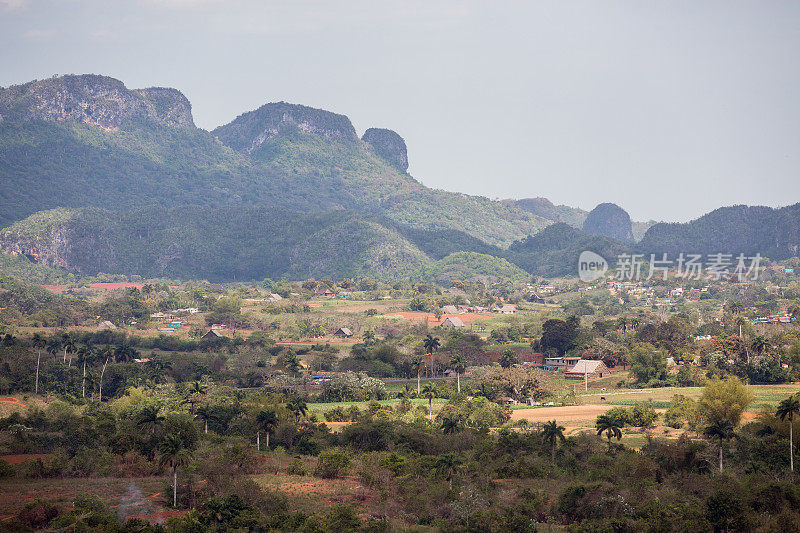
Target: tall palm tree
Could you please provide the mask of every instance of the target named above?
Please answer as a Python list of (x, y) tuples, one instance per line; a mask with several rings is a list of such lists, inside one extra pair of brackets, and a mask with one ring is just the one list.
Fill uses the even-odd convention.
[(442, 420), (440, 427), (444, 434), (450, 435), (456, 433), (461, 430), (462, 425), (460, 419), (455, 416), (445, 416)]
[(363, 340), (365, 345), (370, 345), (376, 342), (376, 338), (375, 333), (371, 330), (367, 330), (363, 333), (362, 338)]
[(448, 452), (439, 456), (436, 461), (435, 466), (437, 473), (445, 476), (448, 481), (450, 487), (452, 490), (452, 478), (462, 464), (462, 460), (457, 455), (452, 452)]
[(102, 393), (103, 377), (110, 359), (113, 355), (114, 351), (108, 346), (101, 354), (105, 357), (105, 361), (102, 367), (98, 383), (99, 385), (99, 401), (102, 402)]
[(218, 419), (218, 416), (210, 406), (205, 405), (197, 408), (195, 418), (203, 419), (204, 425), (204, 434), (208, 434), (208, 424), (209, 420), (214, 420)]
[(429, 381), (422, 390), (421, 395), (429, 400), (429, 419), (432, 420), (432, 400), (437, 397), (437, 392), (436, 388), (434, 384)]
[(40, 367), (40, 362), (42, 351), (47, 347), (47, 343), (43, 336), (38, 333), (34, 333), (32, 340), (32, 344), (37, 353), (36, 371), (35, 378), (35, 389), (34, 393), (38, 394), (39, 373)]
[(82, 345), (76, 349), (76, 354), (77, 364), (82, 365), (82, 398), (85, 398), (85, 386), (87, 371), (87, 364), (93, 361), (94, 353), (90, 346)]
[(297, 396), (287, 402), (286, 406), (288, 410), (292, 412), (295, 416), (297, 422), (299, 423), (300, 418), (306, 416), (308, 412), (307, 405), (305, 401), (301, 397)]
[(271, 409), (266, 409), (259, 412), (256, 417), (257, 429), (258, 427), (257, 436), (257, 450), (260, 451), (260, 434), (261, 430), (264, 430), (266, 437), (266, 447), (269, 448), (270, 433), (277, 426), (279, 421), (276, 412)]
[(555, 420), (543, 424), (542, 431), (541, 430), (542, 443), (549, 443), (551, 447), (551, 457), (553, 462), (555, 462), (555, 458), (557, 443), (559, 440), (564, 441), (565, 439), (564, 432), (566, 428), (563, 426), (559, 426)]
[(597, 434), (600, 435), (605, 432), (608, 439), (608, 443), (610, 448), (612, 436), (621, 441), (622, 435), (620, 422), (615, 419), (604, 414), (598, 416), (596, 420), (596, 428), (598, 432)]
[(194, 415), (195, 411), (195, 405), (201, 402), (203, 397), (207, 392), (207, 386), (203, 385), (201, 382), (196, 380), (190, 384), (186, 398), (182, 399), (182, 403), (190, 403), (190, 414)]
[(439, 338), (434, 337), (430, 334), (428, 334), (423, 342), (424, 347), (429, 355), (429, 359), (431, 374), (433, 377), (433, 355), (436, 351), (441, 345)]
[(793, 395), (780, 402), (776, 412), (776, 417), (779, 417), (782, 421), (788, 418), (789, 424), (789, 437), (790, 459), (790, 471), (793, 472), (793, 418), (795, 414), (800, 414), (800, 401), (797, 395)]
[(723, 470), (723, 441), (732, 439), (735, 434), (733, 423), (727, 420), (718, 420), (705, 428), (704, 433), (710, 438), (714, 438), (719, 439), (719, 469), (721, 473)]
[(158, 444), (159, 458), (159, 463), (161, 467), (166, 466), (170, 467), (172, 476), (173, 492), (173, 507), (177, 507), (177, 471), (178, 467), (183, 466), (191, 460), (192, 454), (190, 450), (185, 447), (183, 442), (179, 435), (173, 434), (169, 434)]
[(466, 367), (466, 360), (462, 354), (454, 354), (450, 361), (450, 365), (452, 369), (456, 372), (457, 378), (457, 390), (460, 394), (460, 375), (465, 371)]
[[(73, 352), (76, 348), (74, 337), (72, 334), (64, 332), (61, 337), (61, 345), (63, 349), (63, 362), (67, 362), (67, 352)], [(69, 362), (71, 365), (71, 357)]]
[(763, 355), (764, 351), (765, 351), (770, 347), (770, 343), (768, 339), (761, 335), (757, 335), (759, 336), (754, 337), (751, 344), (751, 348), (755, 351), (760, 355)]
[(423, 359), (419, 356), (415, 356), (411, 361), (412, 367), (416, 369), (417, 377), (417, 395), (420, 395), (420, 376), (421, 370), (423, 366)]
[(136, 425), (145, 428), (150, 428), (153, 434), (155, 434), (157, 428), (161, 426), (165, 419), (164, 415), (159, 415), (160, 406), (156, 405), (150, 405), (145, 407), (136, 415), (135, 419)]

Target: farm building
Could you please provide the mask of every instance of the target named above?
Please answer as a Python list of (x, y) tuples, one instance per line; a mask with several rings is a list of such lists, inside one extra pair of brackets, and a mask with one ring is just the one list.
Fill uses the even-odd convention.
[(461, 328), (466, 327), (464, 323), (460, 318), (456, 317), (446, 317), (440, 325), (441, 327), (456, 328)]
[(202, 336), (202, 339), (210, 339), (219, 338), (223, 336), (217, 331), (217, 330), (212, 328), (207, 333)]
[(501, 307), (497, 307), (493, 308), (493, 311), (502, 314), (512, 314), (516, 313), (517, 310), (515, 306), (510, 304), (506, 304)]
[(458, 314), (458, 308), (454, 305), (446, 305), (441, 308), (443, 314)]
[(335, 337), (346, 338), (350, 338), (353, 334), (349, 328), (343, 327), (337, 330), (334, 334)]
[(607, 367), (602, 361), (592, 360), (585, 360), (581, 359), (569, 370), (566, 372), (565, 377), (569, 379), (584, 379), (585, 376), (591, 378), (600, 378), (609, 373), (609, 369)]

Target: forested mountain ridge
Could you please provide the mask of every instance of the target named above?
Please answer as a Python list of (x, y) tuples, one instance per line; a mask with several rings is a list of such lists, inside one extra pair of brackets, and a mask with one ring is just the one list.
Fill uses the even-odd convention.
[(462, 231), (491, 244), (506, 245), (549, 224), (547, 219), (487, 199), (429, 189), (406, 173), (407, 157), (404, 140), (391, 130), (371, 129), (362, 141), (346, 116), (294, 104), (274, 103), (244, 114), (211, 133), (194, 126), (189, 102), (177, 90), (159, 88), (128, 90), (122, 82), (104, 76), (86, 75), (53, 78), (0, 89), (0, 196), (5, 200), (0, 207), (0, 227), (44, 209), (93, 206), (114, 209), (128, 209), (152, 205), (167, 207), (186, 205), (217, 207), (229, 205), (271, 206), (301, 211), (343, 209), (386, 215), (405, 224), (428, 229), (448, 228)]
[(800, 203), (777, 209), (763, 206), (749, 206), (741, 205), (719, 208), (697, 219), (687, 223), (658, 223), (648, 230), (639, 245), (642, 250), (651, 253), (667, 253), (671, 254), (688, 253), (703, 254), (724, 253), (753, 255), (757, 253), (772, 259), (783, 259), (800, 254)]

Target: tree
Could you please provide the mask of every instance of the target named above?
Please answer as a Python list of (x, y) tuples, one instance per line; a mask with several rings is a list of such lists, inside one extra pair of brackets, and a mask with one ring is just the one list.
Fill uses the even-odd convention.
[(502, 368), (506, 369), (511, 367), (519, 362), (516, 353), (512, 350), (505, 350), (500, 357), (498, 361)]
[(85, 398), (86, 367), (88, 362), (92, 361), (94, 354), (91, 348), (83, 345), (76, 350), (77, 363), (82, 365), (82, 398)]
[(439, 456), (436, 461), (435, 466), (436, 472), (444, 476), (447, 480), (451, 489), (452, 489), (452, 478), (462, 464), (462, 460), (457, 455), (452, 452), (448, 452)]
[(433, 420), (432, 419), (432, 400), (437, 396), (437, 392), (436, 388), (434, 384), (429, 381), (422, 390), (421, 394), (423, 397), (428, 399), (429, 405), (429, 419)]
[(202, 402), (202, 397), (206, 395), (207, 391), (207, 386), (203, 385), (201, 382), (196, 380), (190, 384), (186, 397), (181, 403), (190, 403), (190, 413), (194, 415), (196, 404)]
[(306, 416), (308, 412), (307, 405), (305, 401), (301, 397), (297, 396), (287, 402), (286, 406), (288, 410), (292, 412), (295, 416), (297, 422), (299, 423), (300, 418)]
[(466, 362), (464, 357), (460, 354), (454, 354), (450, 361), (450, 365), (452, 369), (456, 372), (457, 378), (457, 390), (460, 394), (460, 375), (465, 371), (466, 367)]
[(40, 362), (42, 351), (47, 347), (47, 343), (43, 336), (38, 333), (34, 333), (32, 338), (32, 342), (33, 346), (37, 353), (37, 357), (35, 379), (35, 388), (34, 393), (38, 395), (39, 372), (40, 366)]
[(621, 441), (622, 436), (621, 427), (619, 421), (604, 414), (597, 416), (596, 423), (597, 434), (600, 435), (605, 432), (610, 447), (612, 437), (614, 437)]
[(160, 406), (156, 405), (150, 405), (145, 407), (135, 416), (136, 425), (145, 428), (150, 428), (153, 434), (155, 434), (157, 428), (163, 424), (165, 417), (159, 414)]
[(800, 414), (800, 401), (797, 395), (793, 395), (780, 402), (776, 412), (776, 417), (779, 417), (781, 421), (788, 419), (789, 423), (789, 437), (790, 459), (790, 471), (793, 472), (793, 418), (795, 414)]
[(718, 419), (704, 429), (704, 434), (710, 438), (719, 439), (719, 469), (721, 473), (723, 470), (723, 441), (732, 439), (735, 434), (734, 431), (734, 426), (729, 420), (723, 419)]
[(99, 379), (99, 401), (102, 402), (102, 391), (103, 377), (110, 359), (113, 353), (113, 352), (109, 347), (104, 351), (103, 355), (105, 355), (105, 361), (102, 367), (101, 373)]
[(564, 432), (566, 428), (563, 426), (559, 426), (555, 420), (553, 420), (544, 424), (541, 432), (542, 444), (548, 443), (551, 447), (551, 457), (553, 462), (555, 462), (556, 447), (559, 440), (564, 441), (565, 439)]
[(734, 427), (738, 426), (743, 410), (753, 401), (753, 395), (738, 378), (734, 377), (724, 380), (713, 379), (708, 381), (698, 402), (698, 408), (702, 417), (710, 424), (720, 421), (727, 421)]
[(770, 343), (768, 339), (761, 335), (757, 335), (759, 336), (754, 337), (751, 344), (751, 348), (760, 355), (763, 355), (764, 352), (769, 349)]
[(460, 419), (456, 416), (445, 416), (442, 420), (440, 427), (443, 432), (448, 435), (456, 433), (461, 430), (461, 423)]
[(158, 444), (159, 458), (159, 463), (161, 467), (166, 466), (170, 467), (172, 476), (173, 492), (173, 507), (177, 507), (177, 471), (178, 467), (183, 466), (189, 462), (192, 456), (191, 451), (186, 448), (180, 436), (176, 434), (169, 434)]
[[(63, 350), (63, 361), (67, 363), (67, 353), (75, 351), (75, 343), (73, 335), (66, 333), (62, 333), (61, 340), (61, 346)], [(71, 364), (71, 357), (70, 362)]]
[(266, 437), (266, 447), (269, 448), (270, 433), (278, 424), (278, 418), (276, 412), (271, 409), (266, 409), (259, 412), (256, 417), (256, 421), (258, 429), (257, 434), (257, 450), (260, 451), (260, 431), (264, 430)]
[(411, 361), (411, 366), (416, 370), (417, 376), (417, 395), (420, 395), (421, 391), (420, 390), (420, 373), (423, 366), (423, 359), (419, 356), (415, 356)]
[(429, 356), (430, 367), (431, 373), (431, 377), (433, 374), (433, 355), (436, 351), (441, 345), (440, 339), (432, 336), (431, 334), (428, 334), (423, 342), (424, 347)]
[(363, 343), (368, 346), (373, 344), (376, 342), (376, 338), (374, 332), (371, 330), (367, 330), (362, 334)]
[(204, 434), (208, 434), (208, 424), (209, 420), (217, 420), (218, 417), (214, 411), (210, 406), (205, 405), (197, 408), (195, 417), (203, 420), (204, 424)]

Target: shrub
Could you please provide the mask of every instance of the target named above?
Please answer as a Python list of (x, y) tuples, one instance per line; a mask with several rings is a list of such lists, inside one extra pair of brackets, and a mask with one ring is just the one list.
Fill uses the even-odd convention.
[(45, 528), (59, 513), (59, 509), (47, 502), (38, 499), (33, 502), (29, 503), (22, 509), (18, 515), (18, 519), (25, 524), (34, 528)]
[(332, 448), (322, 451), (319, 455), (315, 474), (320, 477), (327, 478), (333, 478), (337, 477), (350, 466), (351, 462), (349, 455), (339, 448)]
[(347, 413), (339, 406), (324, 412), (324, 416), (326, 421), (333, 422), (342, 422), (347, 421), (348, 417)]

